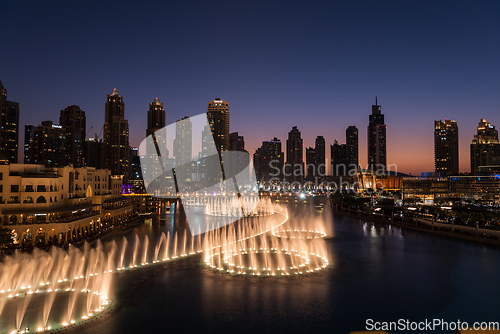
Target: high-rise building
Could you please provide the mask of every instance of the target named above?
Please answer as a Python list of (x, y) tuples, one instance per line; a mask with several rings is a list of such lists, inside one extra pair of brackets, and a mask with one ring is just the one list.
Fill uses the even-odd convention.
[(97, 136), (94, 138), (89, 138), (86, 142), (86, 166), (90, 167), (94, 167), (98, 169), (103, 169), (103, 153), (104, 147), (102, 139), (98, 139)]
[(176, 136), (173, 143), (173, 148), (175, 161), (177, 166), (192, 161), (192, 123), (190, 119), (186, 116), (176, 122)]
[(2, 82), (0, 80), (0, 159), (8, 160), (11, 163), (18, 163), (19, 130), (19, 103), (10, 101), (7, 100), (7, 91), (3, 86)]
[(306, 178), (312, 181), (316, 179), (319, 180), (325, 177), (325, 172), (326, 168), (325, 163), (325, 140), (323, 136), (318, 136), (315, 141), (315, 147), (306, 148)]
[(323, 136), (317, 136), (315, 142), (315, 166), (316, 174), (317, 176), (322, 178), (326, 176), (326, 165), (325, 154), (326, 156), (325, 147), (325, 140)]
[(346, 135), (347, 157), (347, 161), (349, 168), (349, 170), (353, 169), (357, 169), (359, 165), (358, 144), (358, 130), (356, 126), (349, 126), (346, 130)]
[(152, 134), (156, 131), (164, 127), (166, 122), (166, 116), (164, 107), (164, 103), (160, 103), (157, 96), (152, 103), (150, 103), (149, 109), (147, 115), (147, 124), (146, 137)]
[(335, 140), (333, 145), (330, 146), (331, 154), (331, 161), (332, 175), (336, 176), (340, 176), (351, 175), (350, 170), (356, 170), (358, 166), (358, 129), (354, 126), (349, 126), (346, 130), (346, 144), (339, 144), (337, 140)]
[(283, 170), (284, 156), (282, 149), (281, 141), (276, 137), (269, 141), (263, 141), (261, 147), (257, 149), (254, 155), (254, 166), (257, 179), (262, 182), (266, 181), (270, 181), (272, 179), (278, 180), (282, 180), (282, 173), (277, 171), (278, 168), (281, 172)]
[(33, 157), (30, 154), (30, 148), (32, 144), (34, 137), (34, 133), (36, 129), (37, 128), (33, 125), (25, 125), (25, 129), (24, 150), (24, 163), (27, 164), (33, 164), (36, 162), (29, 160)]
[(471, 174), (474, 175), (478, 175), (479, 167), (488, 166), (495, 166), (500, 165), (500, 144), (498, 136), (498, 132), (493, 125), (492, 125), (484, 119), (481, 119), (477, 128), (477, 135), (475, 135), (470, 146)]
[(81, 167), (85, 166), (86, 151), (85, 153), (86, 120), (85, 111), (82, 111), (78, 105), (71, 105), (60, 111), (60, 124), (66, 131), (66, 149), (68, 157), (67, 158), (68, 164), (71, 164), (75, 167)]
[(337, 176), (341, 176), (348, 175), (349, 168), (348, 159), (348, 148), (347, 144), (339, 144), (337, 140), (330, 146), (331, 154), (331, 164), (332, 172), (331, 170), (332, 175)]
[(378, 105), (376, 97), (376, 104), (372, 106), (372, 113), (369, 117), (368, 134), (368, 163), (369, 169), (376, 171), (377, 170), (386, 170), (387, 165), (386, 146), (386, 126), (384, 120), (384, 116), (381, 112), (381, 106)]
[(297, 126), (293, 126), (291, 131), (288, 134), (288, 138), (286, 144), (286, 165), (287, 163), (286, 173), (290, 175), (289, 182), (302, 182), (304, 178), (303, 148), (303, 142), (300, 131), (298, 130)]
[(314, 148), (312, 147), (308, 147), (310, 148), (306, 148), (306, 178), (310, 180), (315, 180), (313, 179), (317, 176), (316, 171), (316, 164), (315, 166), (316, 160), (316, 153)]
[(30, 163), (37, 164), (41, 164), (52, 167), (58, 167), (67, 166), (68, 160), (67, 161), (66, 138), (66, 130), (60, 125), (55, 124), (51, 121), (43, 121), (41, 125), (37, 126), (34, 132), (30, 147), (28, 156), (26, 158)]
[(457, 123), (453, 120), (447, 120), (443, 121), (435, 121), (434, 134), (434, 152), (435, 172), (442, 176), (454, 175), (458, 175), (459, 171), (459, 158), (458, 135), (458, 128)]
[(104, 135), (103, 146), (104, 168), (111, 170), (112, 175), (127, 175), (129, 171), (130, 158), (129, 129), (128, 121), (124, 117), (124, 104), (122, 96), (119, 95), (116, 88), (112, 90), (112, 94), (107, 95), (107, 101), (105, 105), (105, 112)]
[(208, 122), (211, 128), (215, 144), (218, 151), (225, 151), (229, 150), (229, 114), (228, 103), (220, 98), (216, 98), (215, 100), (208, 102), (208, 110), (207, 114)]
[(245, 151), (245, 148), (244, 137), (238, 135), (238, 132), (232, 132), (234, 133), (230, 133), (229, 138), (230, 136), (229, 146), (229, 150), (232, 151)]
[(130, 179), (136, 181), (142, 179), (142, 174), (140, 161), (140, 157), (138, 154), (138, 148), (134, 147), (131, 150), (131, 162), (132, 170), (131, 174)]

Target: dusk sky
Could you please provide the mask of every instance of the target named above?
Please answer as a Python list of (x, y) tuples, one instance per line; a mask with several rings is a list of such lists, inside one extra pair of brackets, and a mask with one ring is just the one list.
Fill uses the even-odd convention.
[(124, 6), (119, 2), (63, 2), (58, 5), (47, 2), (8, 1), (2, 3), (0, 69), (0, 79), (8, 92), (8, 99), (20, 103), (20, 148), (24, 142), (24, 124), (38, 125), (43, 120), (59, 121), (59, 111), (71, 104), (79, 105), (86, 113), (89, 138), (103, 127), (106, 96), (116, 87), (125, 100), (125, 117), (129, 120), (131, 146), (138, 146), (145, 136), (148, 106), (156, 96), (165, 104), (168, 123), (207, 111), (207, 102), (217, 97), (229, 102), (231, 132), (237, 131), (245, 137), (246, 149), (252, 154), (262, 141), (279, 137), (285, 150), (287, 133), (296, 124), (303, 135), (305, 147), (313, 146), (316, 135), (324, 136), (328, 146), (336, 139), (345, 143), (345, 129), (350, 125), (357, 126), (360, 133), (359, 162), (364, 166), (367, 160), (366, 135), (369, 115), (376, 96), (386, 118), (388, 164), (397, 164), (398, 171), (415, 174), (433, 170), (433, 121), (446, 118), (456, 120), (459, 126), (460, 156), (460, 172), (470, 171), (469, 147), (479, 121), (483, 118), (500, 128), (500, 1), (328, 1), (322, 2), (262, 1), (188, 1), (147, 3), (132, 2)]

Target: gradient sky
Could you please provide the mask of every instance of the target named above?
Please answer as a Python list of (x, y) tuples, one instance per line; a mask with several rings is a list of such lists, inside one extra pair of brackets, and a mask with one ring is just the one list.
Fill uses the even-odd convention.
[(398, 165), (398, 171), (416, 174), (433, 170), (433, 121), (446, 118), (457, 120), (460, 137), (460, 171), (470, 171), (469, 146), (481, 117), (500, 127), (500, 19), (500, 2), (496, 1), (333, 1), (315, 2), (307, 1), (234, 1), (129, 2), (63, 2), (58, 5), (48, 2), (7, 1), (2, 3), (0, 69), (0, 79), (8, 92), (8, 99), (20, 103), (21, 145), (26, 124), (38, 125), (44, 119), (58, 123), (60, 110), (71, 104), (76, 104), (86, 111), (89, 136), (99, 132), (103, 126), (105, 98), (115, 86), (124, 98), (126, 118), (130, 121), (131, 146), (137, 146), (144, 139), (148, 106), (156, 96), (166, 105), (167, 123), (206, 112), (208, 101), (218, 97), (230, 102), (230, 132), (236, 131), (245, 136), (246, 147), (252, 154), (262, 140), (281, 139), (284, 147), (288, 131), (295, 125), (299, 126), (306, 147), (313, 146), (316, 135), (324, 136), (328, 145), (336, 139), (344, 143), (346, 126), (356, 125), (360, 131), (360, 164), (366, 164), (366, 129), (375, 95), (386, 116), (388, 163)]

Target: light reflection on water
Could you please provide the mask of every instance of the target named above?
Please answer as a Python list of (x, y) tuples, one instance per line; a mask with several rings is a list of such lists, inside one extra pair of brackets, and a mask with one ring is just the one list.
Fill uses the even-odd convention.
[[(268, 279), (229, 277), (206, 271), (199, 264), (200, 257), (193, 257), (166, 265), (165, 269), (153, 275), (154, 269), (117, 274), (116, 294), (124, 305), (114, 316), (77, 331), (83, 334), (155, 332), (179, 331), (208, 333), (212, 332), (235, 331), (246, 333), (267, 332), (287, 332), (344, 333), (364, 329), (366, 319), (371, 318), (377, 321), (396, 321), (401, 318), (416, 321), (437, 317), (452, 321), (496, 321), (494, 300), (498, 300), (500, 293), (498, 287), (500, 250), (489, 246), (479, 245), (403, 230), (399, 228), (341, 216), (334, 216), (335, 237), (327, 241), (330, 261), (334, 266), (324, 273), (315, 276), (285, 279)], [(156, 244), (155, 238), (164, 232), (183, 227), (183, 222), (170, 217), (165, 225), (141, 225), (134, 230), (142, 237), (147, 234), (152, 245)], [(129, 289), (146, 275), (150, 275), (139, 288), (129, 294)], [(291, 219), (299, 219), (301, 208), (290, 214)]]

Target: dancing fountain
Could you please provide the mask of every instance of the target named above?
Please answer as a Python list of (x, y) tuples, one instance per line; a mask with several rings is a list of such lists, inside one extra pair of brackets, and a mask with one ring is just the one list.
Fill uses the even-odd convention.
[[(254, 210), (232, 224), (217, 228), (219, 226), (207, 226), (205, 233), (192, 236), (190, 230), (161, 233), (154, 247), (150, 247), (148, 235), (141, 239), (137, 234), (130, 239), (123, 237), (120, 242), (113, 241), (103, 245), (99, 240), (93, 249), (86, 243), (82, 250), (71, 246), (67, 251), (54, 247), (48, 252), (37, 249), (31, 254), (17, 252), (11, 256), (6, 256), (0, 267), (0, 328), (15, 328), (11, 333), (23, 333), (23, 327), (37, 328), (37, 332), (48, 332), (79, 326), (102, 314), (113, 306), (110, 296), (114, 274), (183, 258), (188, 256), (202, 253), (203, 264), (209, 269), (222, 274), (260, 277), (286, 277), (292, 275), (311, 274), (329, 266), (324, 239), (325, 228), (320, 219), (312, 217), (306, 221), (289, 222), (286, 208), (265, 199), (253, 204)], [(232, 216), (231, 206), (239, 204), (219, 198), (214, 198), (204, 202), (206, 214), (213, 216)], [(53, 310), (56, 305), (64, 310), (57, 315)], [(40, 314), (25, 319), (27, 312)], [(37, 308), (30, 310), (30, 305), (44, 305)], [(249, 201), (257, 200), (250, 197)]]

